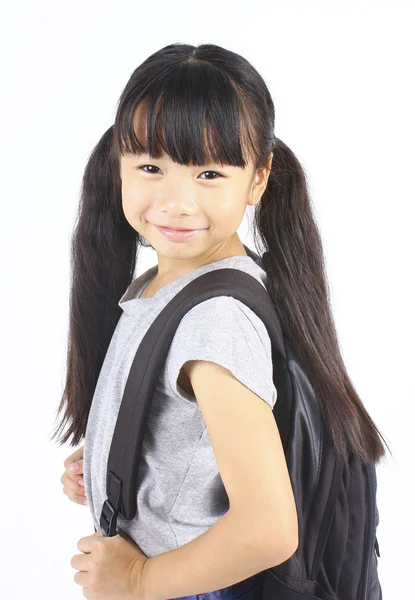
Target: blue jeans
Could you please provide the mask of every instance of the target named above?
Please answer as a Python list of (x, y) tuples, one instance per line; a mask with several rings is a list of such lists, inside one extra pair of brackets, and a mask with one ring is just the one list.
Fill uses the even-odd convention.
[(252, 576), (242, 581), (222, 589), (216, 591), (208, 592), (196, 595), (177, 598), (171, 600), (261, 600), (262, 598), (263, 581), (266, 573), (263, 571)]

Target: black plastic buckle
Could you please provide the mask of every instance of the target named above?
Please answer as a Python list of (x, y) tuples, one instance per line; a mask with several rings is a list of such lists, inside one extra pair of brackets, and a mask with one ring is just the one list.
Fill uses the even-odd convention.
[(103, 533), (104, 537), (111, 537), (116, 535), (117, 513), (107, 498), (104, 502), (100, 519), (100, 526)]

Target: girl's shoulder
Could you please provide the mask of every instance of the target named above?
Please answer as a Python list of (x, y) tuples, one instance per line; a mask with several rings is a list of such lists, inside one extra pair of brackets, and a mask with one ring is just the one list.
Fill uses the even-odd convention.
[(230, 296), (219, 296), (205, 300), (193, 307), (182, 319), (174, 335), (167, 357), (167, 373), (172, 392), (187, 400), (194, 400), (180, 386), (181, 368), (188, 360), (205, 360), (215, 362), (230, 370), (238, 379), (272, 406), (276, 400), (276, 390), (273, 383), (273, 372), (271, 342), (267, 329), (261, 319), (245, 304)]

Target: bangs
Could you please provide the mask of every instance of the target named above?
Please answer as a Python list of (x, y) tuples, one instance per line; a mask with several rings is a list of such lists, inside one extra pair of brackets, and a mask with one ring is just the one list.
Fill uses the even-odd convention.
[(219, 70), (205, 62), (192, 60), (179, 64), (168, 73), (159, 77), (152, 75), (151, 81), (142, 81), (140, 87), (146, 92), (135, 97), (130, 96), (120, 108), (114, 127), (114, 135), (119, 156), (148, 154), (151, 158), (159, 158), (165, 153), (175, 162), (184, 165), (193, 165), (200, 166), (212, 164), (246, 167), (250, 156), (255, 156), (255, 145), (250, 135), (249, 121), (243, 107), (243, 103), (231, 81)]

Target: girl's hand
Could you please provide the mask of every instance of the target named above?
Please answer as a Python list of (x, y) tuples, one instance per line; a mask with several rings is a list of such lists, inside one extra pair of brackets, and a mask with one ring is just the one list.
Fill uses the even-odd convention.
[(70, 563), (72, 567), (78, 570), (74, 577), (75, 582), (83, 587), (82, 592), (85, 597), (91, 600), (145, 600), (141, 574), (148, 558), (128, 535), (122, 531), (111, 537), (104, 537), (100, 529), (93, 534), (79, 539), (77, 546), (84, 554), (77, 554), (73, 556)]
[[(83, 465), (84, 445), (78, 449), (63, 462), (66, 469), (60, 480), (63, 485), (63, 492), (74, 502), (80, 504), (87, 504), (87, 501), (84, 487), (83, 474)], [(76, 467), (76, 470), (72, 471), (71, 466)]]

